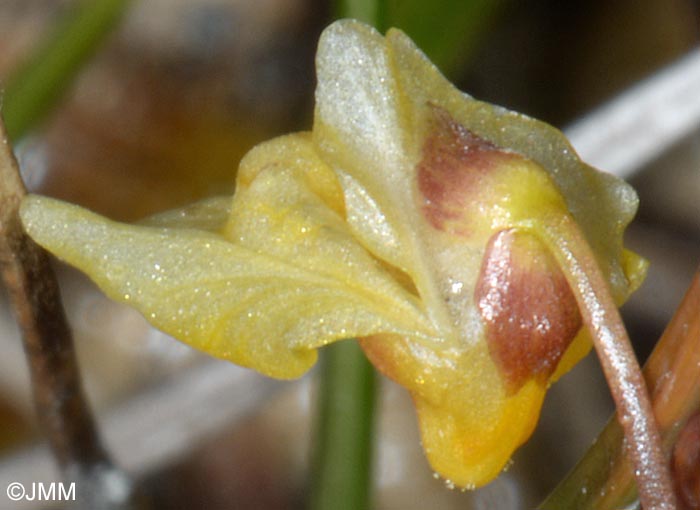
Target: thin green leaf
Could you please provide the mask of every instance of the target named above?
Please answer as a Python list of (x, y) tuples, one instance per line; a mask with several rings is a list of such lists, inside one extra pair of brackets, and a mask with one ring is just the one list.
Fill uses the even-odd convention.
[(439, 68), (449, 75), (458, 71), (469, 59), (477, 48), (479, 42), (488, 31), (492, 21), (504, 2), (500, 0), (437, 0), (430, 2), (422, 0), (338, 0), (335, 4), (334, 15), (338, 18), (353, 18), (372, 25), (382, 33), (393, 27), (401, 29), (408, 34)]
[(130, 0), (86, 0), (77, 5), (55, 28), (52, 34), (43, 41), (29, 59), (6, 84), (2, 105), (2, 109), (9, 137), (15, 140), (19, 139), (47, 113), (62, 96), (84, 64), (94, 53), (126, 10)]
[(388, 26), (379, 28), (385, 29), (392, 27), (399, 28), (408, 34), (439, 68), (449, 75), (455, 72), (468, 61), (481, 39), (487, 32), (494, 17), (503, 3), (503, 0), (436, 0), (429, 2), (422, 0), (385, 0), (385, 19)]
[(336, 18), (352, 18), (369, 24), (382, 31), (389, 27), (385, 26), (386, 20), (386, 0), (338, 0), (335, 4), (335, 9), (334, 14)]
[(362, 510), (370, 508), (373, 417), (376, 374), (356, 342), (345, 341), (330, 346), (324, 351), (319, 402), (320, 406), (318, 429), (314, 435), (315, 453), (311, 500), (309, 508), (313, 510)]

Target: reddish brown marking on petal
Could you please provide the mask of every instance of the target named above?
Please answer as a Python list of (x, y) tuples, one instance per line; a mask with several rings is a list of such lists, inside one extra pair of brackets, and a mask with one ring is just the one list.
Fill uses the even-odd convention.
[(417, 176), (418, 188), (425, 201), (422, 205), (425, 216), (432, 226), (440, 230), (455, 234), (464, 235), (468, 233), (464, 220), (467, 206), (479, 191), (479, 185), (499, 163), (517, 156), (498, 148), (490, 142), (476, 135), (457, 122), (444, 110), (437, 107), (432, 107), (434, 115), (430, 134), (423, 145), (422, 158), (417, 168)]
[(672, 458), (672, 470), (678, 496), (689, 510), (700, 510), (700, 411), (689, 419), (682, 430), (674, 447)]
[(580, 328), (582, 323), (577, 303), (565, 277), (548, 249), (533, 235), (512, 230), (504, 230), (492, 236), (488, 243), (475, 290), (475, 299), (485, 324), (486, 336), (491, 356), (501, 372), (507, 391), (512, 394), (532, 378), (545, 385)]

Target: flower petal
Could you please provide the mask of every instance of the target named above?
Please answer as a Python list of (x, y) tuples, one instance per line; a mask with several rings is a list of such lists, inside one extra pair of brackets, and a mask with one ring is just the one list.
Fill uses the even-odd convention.
[[(341, 20), (323, 32), (317, 56), (317, 100), (313, 132), (282, 137), (254, 148), (241, 163), (234, 199), (218, 198), (149, 219), (143, 226), (122, 226), (76, 207), (36, 197), (26, 199), (21, 212), (27, 230), (41, 244), (90, 275), (114, 299), (132, 304), (159, 328), (207, 352), (276, 377), (298, 377), (315, 362), (315, 347), (355, 335), (377, 368), (407, 388), (416, 402), (425, 450), (434, 468), (457, 485), (472, 487), (487, 483), (505, 466), (513, 450), (527, 439), (536, 423), (546, 388), (591, 349), (585, 332), (577, 332), (580, 323), (561, 264), (561, 250), (552, 254), (552, 232), (564, 235), (569, 231), (547, 227), (577, 224), (585, 234), (618, 302), (622, 302), (643, 277), (644, 263), (622, 247), (622, 233), (637, 207), (636, 195), (625, 183), (582, 164), (560, 132), (532, 119), (475, 100), (453, 88), (402, 32), (392, 29), (385, 38), (361, 23)], [(556, 300), (527, 291), (529, 285), (549, 289)]]
[(316, 106), (313, 135), (323, 159), (330, 164), (341, 180), (348, 210), (348, 220), (356, 234), (382, 259), (404, 271), (415, 264), (413, 250), (405, 250), (413, 233), (403, 216), (412, 214), (411, 204), (406, 202), (405, 197), (409, 195), (412, 183), (404, 168), (411, 163), (405, 151), (404, 128), (400, 115), (399, 97), (383, 39), (373, 28), (355, 21), (348, 20), (332, 24), (322, 34), (316, 58), (317, 77)]
[(458, 487), (475, 488), (490, 482), (505, 468), (514, 450), (529, 437), (537, 421), (546, 388), (532, 379), (514, 393), (507, 396), (498, 371), (494, 369), (485, 341), (470, 349), (451, 349), (447, 351), (393, 335), (380, 335), (361, 340), (361, 345), (368, 357), (379, 370), (409, 390), (415, 403), (420, 425), (423, 448), (434, 470)]
[[(622, 250), (622, 233), (637, 208), (637, 196), (627, 184), (584, 165), (560, 132), (545, 124), (471, 98), (451, 85), (402, 32), (391, 29), (385, 39), (368, 27), (350, 20), (334, 23), (323, 33), (317, 56), (318, 83), (313, 137), (321, 156), (337, 174), (343, 190), (347, 219), (354, 233), (370, 252), (409, 275), (442, 342), (428, 343), (397, 335), (381, 335), (362, 339), (362, 347), (379, 370), (409, 389), (418, 409), (424, 446), (434, 468), (460, 486), (484, 485), (505, 466), (513, 450), (531, 434), (547, 386), (591, 349), (586, 333), (578, 333), (580, 322), (566, 281), (540, 238), (543, 225), (572, 217), (584, 231), (618, 302), (622, 302), (639, 282), (645, 269), (639, 258)], [(528, 309), (521, 288), (530, 284), (546, 284), (566, 298), (563, 303), (552, 302)], [(489, 253), (489, 243), (498, 233), (511, 230), (528, 240), (523, 248), (517, 243), (499, 254)], [(567, 324), (544, 335), (529, 330), (513, 340), (506, 323), (514, 311), (520, 327), (540, 329), (550, 322), (564, 319)], [(516, 348), (545, 358), (514, 366), (507, 351), (510, 340), (526, 342)], [(510, 289), (495, 289), (483, 283), (484, 273), (510, 285)], [(515, 268), (493, 268), (505, 260), (524, 258), (529, 252), (537, 261), (516, 260)], [(505, 309), (486, 317), (484, 306), (499, 305)]]
[[(403, 109), (409, 119), (405, 126), (413, 131), (413, 141), (423, 140), (432, 115), (429, 110), (437, 107), (449, 113), (459, 125), (495, 146), (518, 154), (535, 163), (547, 172), (566, 202), (568, 210), (582, 229), (597, 258), (599, 264), (609, 282), (616, 301), (621, 304), (643, 279), (646, 266), (637, 255), (623, 255), (623, 232), (637, 211), (638, 201), (635, 191), (625, 182), (613, 176), (596, 170), (582, 162), (562, 133), (548, 124), (488, 103), (481, 102), (458, 90), (442, 76), (438, 70), (402, 31), (391, 29), (386, 36), (388, 50), (398, 89), (406, 102)], [(626, 273), (634, 268), (637, 273)]]
[[(30, 195), (22, 205), (22, 219), (31, 237), (54, 253), (87, 273), (111, 298), (135, 306), (154, 326), (208, 353), (283, 379), (299, 376), (316, 361), (315, 347), (340, 339), (397, 330), (414, 338), (433, 334), (416, 298), (395, 282), (379, 263), (354, 241), (341, 217), (310, 189), (307, 175), (298, 168), (321, 173), (319, 159), (297, 159), (309, 146), (304, 137), (287, 137), (256, 149), (263, 168), (248, 187), (235, 197), (232, 218), (224, 229), (225, 236), (195, 229), (130, 226), (115, 223), (73, 205)], [(298, 163), (287, 166), (287, 156)]]
[(509, 393), (517, 391), (528, 381), (533, 379), (546, 386), (566, 351), (581, 328), (582, 320), (575, 297), (564, 275), (553, 256), (538, 238), (531, 234), (509, 229), (495, 233), (488, 244), (475, 292), (475, 296), (485, 328), (485, 334), (491, 355), (499, 370)]
[(217, 196), (215, 197), (207, 198), (180, 208), (161, 212), (142, 220), (139, 224), (153, 227), (174, 228), (188, 228), (208, 231), (214, 233), (219, 232), (225, 225), (230, 215), (232, 196)]

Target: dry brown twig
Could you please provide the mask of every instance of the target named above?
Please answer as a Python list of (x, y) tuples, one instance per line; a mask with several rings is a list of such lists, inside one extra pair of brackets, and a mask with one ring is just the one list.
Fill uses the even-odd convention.
[(75, 508), (94, 510), (105, 510), (135, 508), (134, 490), (128, 477), (112, 463), (101, 441), (96, 424), (83, 390), (72, 338), (62, 305), (57, 281), (46, 253), (25, 234), (18, 216), (19, 205), (26, 191), (3, 123), (0, 119), (0, 269), (21, 333), (28, 362), (39, 424), (47, 438), (65, 481), (75, 483)]

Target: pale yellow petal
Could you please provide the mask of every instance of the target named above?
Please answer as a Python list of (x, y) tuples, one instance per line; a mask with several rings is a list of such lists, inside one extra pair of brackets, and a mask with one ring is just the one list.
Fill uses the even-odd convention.
[[(313, 136), (321, 157), (336, 173), (343, 189), (347, 219), (355, 236), (377, 257), (407, 273), (412, 279), (433, 325), (444, 342), (455, 344), (460, 342), (459, 329), (465, 326), (463, 318), (470, 312), (461, 308), (466, 302), (467, 286), (455, 296), (449, 296), (455, 282), (442, 269), (447, 261), (435, 261), (433, 241), (422, 236), (425, 221), (417, 204), (415, 174), (420, 148), (413, 145), (401, 96), (384, 39), (373, 29), (357, 21), (345, 20), (333, 24), (324, 31), (319, 44), (316, 61), (318, 81)], [(465, 275), (473, 274), (479, 263), (479, 250), (460, 250), (450, 254), (460, 261), (455, 266)], [(459, 309), (457, 325), (451, 314)]]
[(332, 24), (322, 34), (316, 59), (318, 83), (316, 91), (316, 107), (313, 135), (322, 157), (339, 176), (344, 192), (349, 222), (357, 236), (379, 257), (404, 271), (415, 265), (415, 251), (407, 248), (413, 235), (405, 218), (413, 214), (411, 204), (405, 202), (405, 196), (410, 193), (412, 182), (404, 170), (407, 164), (404, 134), (395, 82), (387, 57), (384, 40), (375, 30), (359, 22), (346, 20)]
[[(418, 299), (388, 274), (383, 265), (357, 242), (343, 216), (342, 191), (333, 172), (318, 156), (308, 136), (302, 134), (285, 136), (260, 145), (247, 156), (241, 166), (243, 178), (252, 174), (256, 176), (246, 185), (240, 186), (234, 200), (229, 222), (222, 234), (235, 243), (306, 269), (320, 277), (326, 277), (342, 284), (349, 290), (374, 301), (376, 307), (388, 315), (404, 318), (392, 324), (411, 336), (426, 339), (435, 337), (435, 333)], [(327, 341), (323, 338), (315, 340), (306, 335), (298, 341), (306, 347), (319, 346)]]
[[(538, 275), (558, 289), (569, 289), (563, 274), (542, 258), (551, 247), (542, 244), (542, 225), (573, 218), (586, 235), (618, 302), (622, 302), (639, 282), (644, 264), (623, 253), (622, 234), (637, 208), (637, 196), (627, 184), (582, 164), (562, 134), (549, 125), (474, 99), (453, 87), (401, 31), (391, 29), (385, 39), (372, 29), (353, 21), (338, 21), (322, 35), (317, 58), (318, 83), (313, 137), (322, 159), (335, 171), (342, 187), (347, 218), (354, 234), (375, 255), (409, 275), (441, 341), (432, 343), (394, 335), (362, 339), (363, 347), (379, 370), (408, 388), (417, 404), (425, 448), (435, 469), (460, 485), (482, 485), (502, 470), (513, 450), (529, 436), (535, 424), (547, 385), (576, 363), (591, 348), (588, 338), (573, 321), (539, 372), (536, 351), (531, 360), (536, 373), (516, 374), (517, 383), (504, 381), (503, 364), (510, 357), (488, 351), (486, 337), (508, 330), (506, 312), (491, 324), (476, 306), (475, 292), (488, 245), (496, 234), (511, 231), (529, 236)], [(542, 318), (527, 305), (527, 294), (499, 287), (495, 302), (517, 308), (523, 327), (576, 312), (576, 301), (560, 307), (555, 300)], [(528, 249), (509, 252), (507, 259), (523, 257), (520, 274), (511, 283), (514, 288), (528, 283)], [(504, 273), (495, 272), (494, 290), (512, 267), (501, 260)]]
[(225, 225), (230, 215), (232, 196), (216, 196), (201, 200), (183, 207), (166, 211), (150, 216), (139, 222), (139, 224), (154, 227), (181, 228), (190, 228), (214, 232), (219, 232)]
[(546, 388), (532, 380), (512, 395), (506, 395), (497, 372), (492, 366), (489, 354), (484, 342), (472, 349), (443, 351), (394, 335), (380, 335), (361, 340), (362, 348), (378, 369), (409, 390), (416, 406), (421, 433), (422, 445), (433, 469), (443, 477), (459, 487), (475, 488), (491, 481), (506, 467), (514, 450), (530, 436), (538, 418)]
[(642, 273), (626, 273), (623, 258), (623, 232), (635, 214), (638, 204), (637, 195), (627, 183), (613, 176), (596, 170), (582, 162), (561, 132), (545, 123), (472, 98), (454, 87), (402, 31), (391, 29), (386, 36), (391, 65), (394, 70), (399, 95), (405, 102), (400, 106), (410, 120), (405, 124), (412, 131), (411, 136), (417, 145), (425, 137), (430, 115), (429, 110), (436, 106), (448, 111), (455, 120), (470, 131), (500, 147), (516, 152), (539, 164), (556, 184), (567, 204), (568, 209), (584, 232), (611, 287), (616, 301), (622, 303), (642, 278), (645, 271), (643, 264), (635, 267)]
[(235, 226), (226, 230), (227, 237), (200, 230), (184, 228), (163, 228), (117, 224), (73, 205), (30, 195), (22, 205), (22, 218), (30, 235), (53, 253), (87, 273), (111, 298), (135, 306), (154, 326), (206, 352), (275, 377), (286, 378), (302, 375), (316, 360), (315, 347), (340, 339), (392, 331), (416, 337), (432, 334), (417, 299), (396, 283), (369, 254), (354, 241), (341, 217), (308, 188), (307, 175), (286, 167), (274, 149), (264, 168), (234, 203)]

